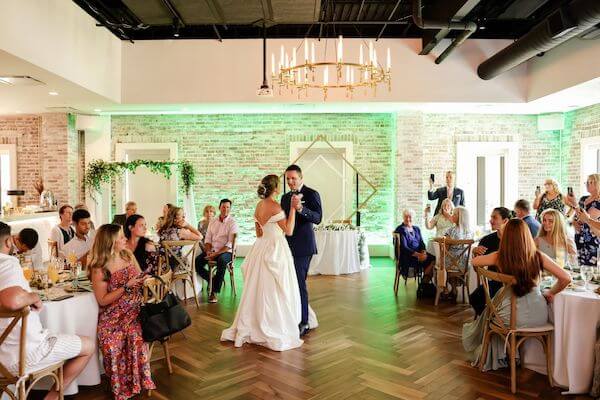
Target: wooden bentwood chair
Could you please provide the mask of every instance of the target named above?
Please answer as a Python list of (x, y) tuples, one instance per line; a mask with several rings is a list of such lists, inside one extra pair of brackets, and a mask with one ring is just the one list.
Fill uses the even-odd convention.
[[(160, 279), (153, 277), (149, 278), (144, 281), (143, 292), (143, 297), (144, 303), (160, 303), (171, 288), (173, 273), (170, 269), (167, 271), (159, 274)], [(173, 373), (169, 344), (169, 336), (158, 342), (162, 344), (169, 374)], [(156, 341), (149, 344), (149, 355), (148, 357), (150, 360), (154, 346), (158, 341)]]
[[(463, 302), (466, 303), (465, 288), (468, 294), (469, 259), (474, 241), (470, 239), (461, 240), (453, 239), (443, 236), (432, 240), (439, 245), (439, 258), (436, 262), (437, 281), (436, 286), (436, 293), (434, 305), (438, 305), (439, 300), (441, 293), (448, 293), (447, 284), (451, 283), (453, 295), (457, 295), (456, 287), (461, 286)], [(456, 256), (448, 251), (451, 246), (459, 247), (460, 251)]]
[[(190, 284), (194, 299), (197, 307), (200, 308), (198, 296), (196, 289), (196, 279), (195, 262), (199, 246), (199, 242), (194, 240), (180, 240), (176, 241), (162, 241), (161, 244), (165, 250), (166, 265), (173, 267), (172, 285), (179, 280), (183, 281), (184, 302), (187, 302), (187, 284)], [(182, 254), (185, 246), (190, 246), (186, 253), (179, 256), (174, 248), (181, 248)]]
[[(27, 318), (30, 311), (29, 306), (15, 312), (0, 312), (0, 318), (13, 319), (0, 336), (0, 348), (12, 331), (21, 320), (19, 347), (19, 353), (18, 374), (14, 375), (10, 373), (5, 365), (0, 362), (0, 394), (5, 393), (13, 400), (26, 400), (35, 384), (43, 378), (49, 377), (53, 380), (59, 395), (59, 399), (64, 399), (63, 370), (64, 361), (59, 362), (42, 369), (31, 372), (26, 371), (26, 342)], [(8, 388), (11, 385), (15, 385), (15, 393)]]
[[(234, 267), (236, 256), (236, 252), (237, 248), (236, 244), (237, 234), (233, 234), (232, 243), (232, 257), (231, 262), (227, 263), (226, 267), (229, 272), (231, 288), (233, 296), (237, 296), (234, 275)], [(209, 294), (212, 293), (213, 283), (213, 278), (216, 273), (217, 269), (217, 262), (213, 260), (208, 262), (209, 272), (209, 279), (207, 291), (207, 295), (211, 295)], [(222, 285), (226, 286), (225, 285), (226, 280), (224, 280)]]
[[(482, 349), (478, 368), (483, 369), (487, 358), (491, 335), (496, 334), (504, 340), (509, 351), (509, 355), (511, 378), (511, 391), (514, 395), (517, 391), (516, 358), (519, 347), (526, 340), (532, 338), (539, 340), (545, 350), (547, 362), (547, 373), (550, 386), (553, 386), (552, 338), (554, 327), (548, 323), (542, 326), (529, 328), (516, 328), (517, 312), (516, 305), (517, 299), (510, 287), (517, 282), (513, 276), (490, 271), (482, 267), (477, 267), (477, 273), (480, 280), (483, 284), (488, 313), (488, 318), (484, 329)], [(506, 296), (510, 296), (510, 318), (507, 322), (499, 315), (498, 308)], [(489, 280), (500, 282), (504, 285), (492, 299), (489, 293)]]

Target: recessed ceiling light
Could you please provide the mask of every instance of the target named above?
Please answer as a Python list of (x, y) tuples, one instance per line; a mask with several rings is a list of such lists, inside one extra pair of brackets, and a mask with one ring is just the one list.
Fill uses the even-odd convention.
[(48, 94), (53, 96), (57, 96), (59, 93), (55, 91), (51, 91), (49, 92), (48, 93)]
[(99, 109), (94, 109), (94, 112), (100, 112), (103, 110)]

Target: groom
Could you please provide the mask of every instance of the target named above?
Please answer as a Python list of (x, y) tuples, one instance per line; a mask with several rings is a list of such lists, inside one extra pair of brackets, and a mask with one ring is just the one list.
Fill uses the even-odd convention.
[(300, 325), (299, 323), (300, 336), (304, 336), (309, 331), (308, 320), (308, 294), (306, 284), (307, 275), (312, 256), (318, 252), (312, 224), (320, 224), (322, 217), (322, 210), (320, 197), (318, 192), (304, 185), (301, 168), (296, 165), (290, 165), (285, 172), (285, 178), (291, 192), (284, 194), (281, 200), (282, 208), (288, 216), (291, 206), (297, 210), (293, 235), (287, 238), (293, 257), (299, 286), (302, 308)]

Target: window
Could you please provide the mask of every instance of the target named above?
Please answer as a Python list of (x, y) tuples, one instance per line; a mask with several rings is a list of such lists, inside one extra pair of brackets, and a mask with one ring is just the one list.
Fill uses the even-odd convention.
[(589, 174), (600, 173), (600, 137), (592, 137), (590, 138), (582, 138), (581, 143), (581, 164), (580, 193), (585, 194), (587, 191), (584, 182)]
[(0, 144), (0, 205), (2, 206), (9, 202), (12, 206), (12, 198), (7, 195), (7, 190), (17, 189), (17, 171), (16, 144)]
[(495, 207), (502, 206), (510, 209), (518, 197), (518, 144), (514, 142), (458, 142), (457, 147), (457, 169), (456, 186), (464, 190), (465, 196), (465, 205), (469, 211), (471, 219), (471, 226), (483, 229), (489, 229), (488, 223), (491, 212)]

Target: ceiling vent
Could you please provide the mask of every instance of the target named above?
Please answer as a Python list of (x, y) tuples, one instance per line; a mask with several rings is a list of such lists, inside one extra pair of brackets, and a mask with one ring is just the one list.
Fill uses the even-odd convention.
[(3, 84), (13, 86), (31, 86), (44, 85), (45, 83), (34, 78), (30, 76), (0, 76), (0, 84)]

